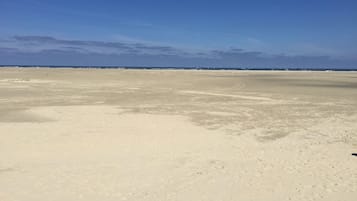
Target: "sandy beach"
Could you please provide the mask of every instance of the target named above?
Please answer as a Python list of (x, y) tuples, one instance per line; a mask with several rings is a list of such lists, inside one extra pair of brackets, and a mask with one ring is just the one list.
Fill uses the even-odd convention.
[(10, 68), (0, 68), (0, 201), (117, 201), (121, 200), (136, 201), (274, 201), (281, 200), (310, 201), (314, 200), (343, 201), (355, 201), (357, 197), (357, 157), (351, 154), (357, 152), (357, 72), (261, 71), (156, 70), (90, 69)]

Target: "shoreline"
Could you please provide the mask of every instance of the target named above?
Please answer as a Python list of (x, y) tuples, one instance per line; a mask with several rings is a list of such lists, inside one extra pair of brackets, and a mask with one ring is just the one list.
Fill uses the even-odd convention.
[(292, 72), (299, 71), (308, 71), (306, 72), (314, 71), (321, 72), (325, 71), (327, 72), (331, 71), (336, 72), (356, 72), (357, 68), (252, 68), (218, 67), (151, 67), (129, 66), (66, 66), (58, 65), (60, 66), (38, 65), (0, 65), (0, 68), (49, 68), (58, 69), (56, 68), (63, 69), (112, 69), (145, 70), (193, 70), (216, 71), (275, 71), (294, 71)]

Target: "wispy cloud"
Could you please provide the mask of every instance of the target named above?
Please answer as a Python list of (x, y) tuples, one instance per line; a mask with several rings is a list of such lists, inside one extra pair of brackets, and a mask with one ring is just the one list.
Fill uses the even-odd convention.
[(357, 67), (357, 60), (339, 60), (326, 55), (318, 56), (295, 55), (295, 56), (282, 54), (278, 55), (271, 55), (258, 51), (247, 51), (243, 49), (236, 48), (195, 51), (190, 51), (177, 47), (165, 45), (159, 45), (136, 42), (118, 42), (87, 40), (77, 40), (61, 39), (49, 36), (14, 36), (9, 39), (0, 41), (0, 61), (3, 64), (26, 64), (79, 65), (122, 65), (155, 66), (188, 66), (253, 67)]
[(114, 42), (99, 41), (81, 40), (74, 40), (58, 39), (53, 37), (47, 36), (14, 36), (12, 42), (21, 45), (38, 47), (39, 52), (49, 48), (53, 49), (54, 48), (60, 49), (65, 48), (65, 50), (69, 46), (73, 49), (78, 48), (76, 49), (86, 50), (87, 52), (104, 53), (118, 53), (116, 54), (125, 53), (131, 53), (135, 52), (138, 54), (159, 54), (163, 53), (168, 54), (179, 54), (181, 50), (168, 46), (150, 45), (142, 43), (136, 43)]

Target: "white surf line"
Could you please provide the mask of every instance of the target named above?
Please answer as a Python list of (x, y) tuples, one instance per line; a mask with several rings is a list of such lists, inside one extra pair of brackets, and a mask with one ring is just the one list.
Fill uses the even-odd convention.
[(267, 101), (272, 101), (273, 99), (265, 97), (251, 96), (240, 95), (228, 94), (215, 93), (199, 91), (183, 90), (185, 91), (180, 91), (180, 93), (195, 94), (204, 95), (217, 96), (228, 97), (244, 99), (254, 100)]

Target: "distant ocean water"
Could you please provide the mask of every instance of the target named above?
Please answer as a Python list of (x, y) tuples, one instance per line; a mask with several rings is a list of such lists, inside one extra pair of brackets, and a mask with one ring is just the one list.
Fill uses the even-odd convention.
[(285, 68), (277, 67), (279, 68), (269, 67), (256, 68), (244, 67), (156, 67), (134, 66), (70, 66), (48, 65), (0, 65), (0, 67), (16, 67), (29, 68), (33, 67), (44, 68), (79, 68), (77, 69), (84, 68), (105, 69), (156, 69), (161, 70), (159, 69), (165, 70), (163, 69), (180, 70), (178, 69), (187, 70), (258, 70), (256, 71), (262, 70), (293, 71), (357, 71), (357, 67), (355, 68), (307, 68), (303, 67), (289, 68)]

